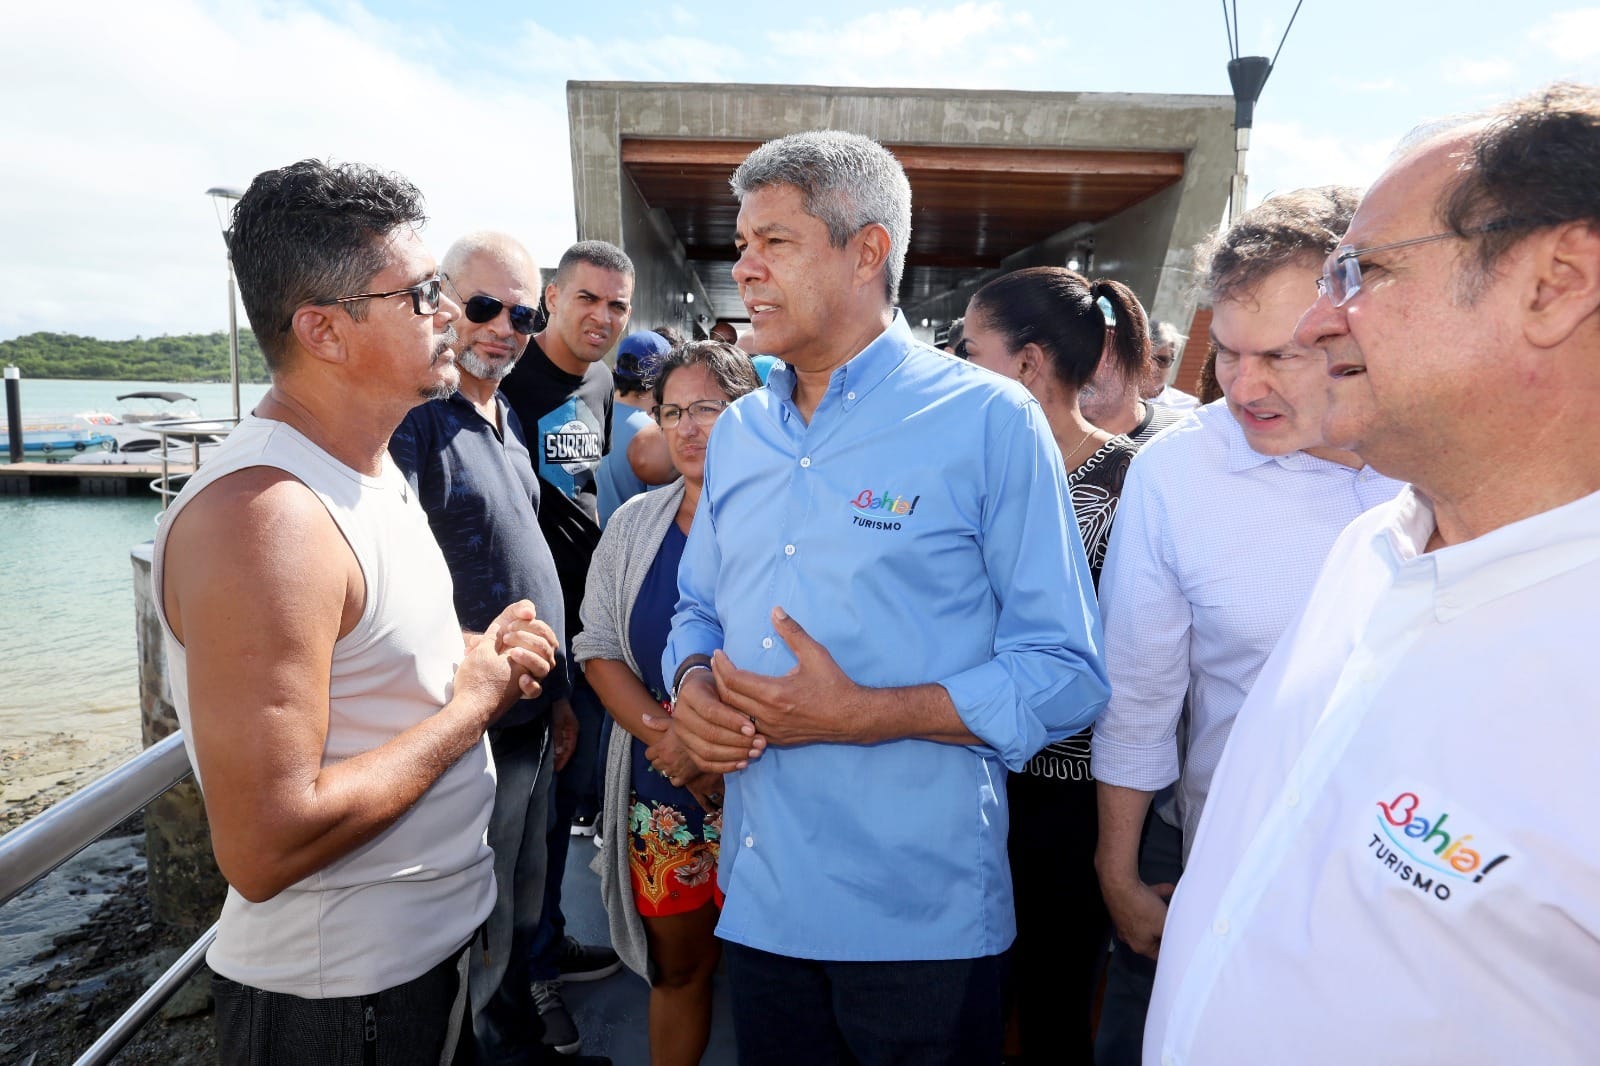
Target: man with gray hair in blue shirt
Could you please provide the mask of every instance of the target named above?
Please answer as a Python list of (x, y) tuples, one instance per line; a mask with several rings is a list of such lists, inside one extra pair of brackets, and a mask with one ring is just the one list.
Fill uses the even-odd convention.
[(1098, 618), (1060, 454), (1038, 405), (1021, 386), (916, 341), (895, 302), (910, 232), (910, 188), (899, 162), (871, 139), (821, 130), (775, 139), (752, 153), (731, 178), (739, 202), (734, 275), (753, 326), (753, 349), (782, 358), (767, 385), (725, 411), (708, 445), (703, 496), (679, 569), (680, 599), (663, 665), (676, 705), (658, 727), (676, 730), (700, 767), (726, 775), (720, 886), (727, 896), (717, 934), (726, 942), (740, 1060), (749, 1063), (998, 1063), (1001, 1051), (1004, 956), (1015, 934), (1006, 848), (1005, 772), (1090, 723), (1107, 700)]

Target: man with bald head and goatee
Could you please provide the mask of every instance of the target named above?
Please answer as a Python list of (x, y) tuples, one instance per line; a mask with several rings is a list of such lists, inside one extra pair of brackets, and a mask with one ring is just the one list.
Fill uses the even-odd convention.
[[(563, 602), (555, 564), (537, 519), (542, 495), (522, 426), (497, 387), (525, 351), (534, 328), (539, 272), (523, 246), (502, 233), (474, 233), (457, 240), (445, 254), (441, 272), (446, 291), (464, 310), (457, 322), (456, 360), (460, 371), (459, 392), (414, 408), (391, 438), (389, 450), (426, 512), (452, 575), (457, 615), (468, 633), (479, 630), (493, 617), (492, 604), (509, 596), (527, 599), (561, 640), (565, 633)], [(570, 758), (576, 735), (565, 656), (560, 654), (538, 697), (518, 701), (488, 734), (497, 772), (496, 794), (488, 832), (497, 883), (495, 905), (470, 955), (469, 986), (478, 1063), (526, 1062), (540, 1046), (540, 1029), (527, 971), (528, 948), (538, 924), (548, 870), (546, 838), (553, 773)]]

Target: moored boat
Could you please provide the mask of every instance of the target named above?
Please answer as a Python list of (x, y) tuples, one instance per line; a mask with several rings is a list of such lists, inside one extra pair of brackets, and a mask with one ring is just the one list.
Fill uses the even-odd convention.
[[(24, 458), (51, 461), (64, 460), (86, 453), (114, 450), (115, 438), (81, 416), (48, 416), (24, 416), (22, 420), (22, 450)], [(7, 421), (0, 419), (0, 457), (10, 460), (10, 428)]]

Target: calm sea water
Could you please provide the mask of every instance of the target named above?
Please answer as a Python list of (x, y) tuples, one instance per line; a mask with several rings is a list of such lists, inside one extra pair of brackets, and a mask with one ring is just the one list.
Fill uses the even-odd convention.
[[(138, 737), (138, 684), (130, 549), (153, 536), (160, 501), (155, 496), (122, 498), (40, 495), (31, 497), (0, 496), (0, 740), (24, 740), (57, 733), (121, 732)], [(24, 379), (21, 389), (23, 414), (66, 414), (92, 410), (121, 412), (115, 396), (138, 390), (177, 390), (197, 398), (201, 416), (228, 417), (233, 413), (230, 385)], [(241, 400), (245, 412), (267, 391), (265, 385), (242, 385)]]

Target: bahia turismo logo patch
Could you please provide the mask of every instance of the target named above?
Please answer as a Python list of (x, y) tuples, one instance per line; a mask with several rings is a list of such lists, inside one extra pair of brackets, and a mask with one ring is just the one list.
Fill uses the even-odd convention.
[(1375, 859), (1404, 882), (1433, 899), (1444, 901), (1471, 885), (1478, 884), (1512, 856), (1487, 847), (1474, 833), (1483, 827), (1465, 816), (1453, 821), (1451, 811), (1425, 800), (1422, 790), (1401, 790), (1391, 799), (1377, 800), (1377, 830), (1366, 847)]
[(875, 493), (870, 489), (864, 489), (849, 502), (854, 510), (852, 521), (858, 527), (890, 531), (902, 530), (902, 525), (898, 518), (911, 516), (915, 511), (920, 495), (909, 498), (893, 494), (885, 490)]

